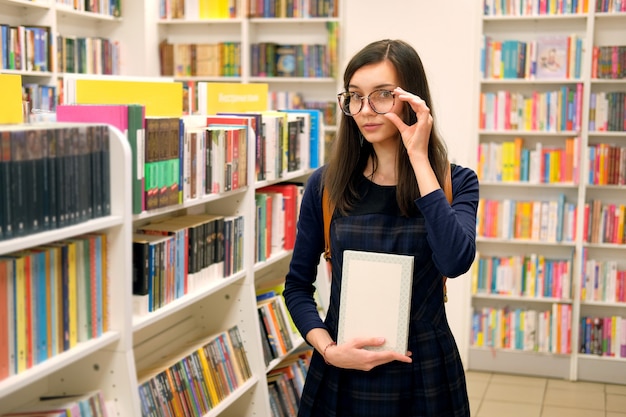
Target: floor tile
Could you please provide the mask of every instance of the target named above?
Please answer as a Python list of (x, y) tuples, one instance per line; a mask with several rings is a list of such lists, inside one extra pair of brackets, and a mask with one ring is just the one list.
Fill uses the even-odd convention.
[(470, 405), (470, 415), (472, 416), (476, 416), (482, 402), (482, 399), (478, 398), (474, 398), (470, 397), (469, 399)]
[(611, 394), (626, 395), (626, 385), (625, 385), (606, 384), (605, 387), (605, 391), (607, 394)]
[(492, 401), (484, 400), (481, 404), (476, 417), (540, 417), (541, 410), (541, 406), (537, 404), (531, 404), (515, 403), (496, 401)]
[(487, 388), (484, 398), (486, 400), (495, 400), (516, 403), (525, 403), (541, 405), (545, 392), (545, 386), (539, 381), (536, 386), (530, 385), (524, 385), (504, 383), (499, 383), (491, 382)]
[(548, 389), (555, 388), (553, 389), (569, 390), (581, 392), (585, 392), (594, 391), (604, 392), (605, 388), (605, 384), (599, 383), (576, 381), (561, 380), (553, 379), (549, 379), (548, 382)]
[(605, 409), (605, 397), (604, 392), (596, 391), (584, 391), (580, 392), (576, 391), (559, 389), (547, 388), (544, 403), (543, 404), (553, 406), (586, 409), (601, 410)]
[(547, 380), (546, 378), (514, 375), (502, 374), (493, 374), (490, 381), (492, 385), (495, 384), (508, 384), (523, 385), (537, 387), (545, 387)]
[(492, 374), (487, 372), (473, 371), (467, 371), (465, 375), (466, 375), (466, 380), (469, 381), (488, 381), (492, 378)]
[(606, 417), (626, 417), (626, 413), (625, 413), (607, 412)]
[(478, 380), (476, 381), (468, 380), (467, 384), (468, 394), (469, 398), (474, 398), (481, 399), (483, 398), (489, 384), (489, 381), (484, 381)]
[(561, 407), (551, 406), (544, 406), (543, 411), (542, 409), (541, 417), (601, 417), (605, 417), (605, 413), (603, 410), (599, 410), (577, 409)]
[(613, 412), (626, 412), (626, 395), (606, 394), (606, 410)]

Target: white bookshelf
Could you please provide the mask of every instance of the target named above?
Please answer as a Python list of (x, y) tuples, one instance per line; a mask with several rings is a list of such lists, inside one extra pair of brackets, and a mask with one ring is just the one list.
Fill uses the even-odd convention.
[[(596, 12), (596, 1), (591, 0), (586, 13), (547, 15), (480, 15), (479, 38), (486, 34), (497, 40), (514, 40), (529, 41), (541, 36), (577, 34), (583, 41), (581, 78), (533, 79), (497, 79), (480, 77), (477, 94), (502, 90), (525, 93), (549, 91), (578, 84), (582, 85), (581, 126), (572, 130), (542, 131), (491, 129), (478, 129), (477, 144), (500, 143), (522, 137), (525, 147), (532, 149), (540, 142), (544, 147), (564, 147), (566, 138), (580, 137), (580, 151), (577, 162), (580, 169), (580, 176), (577, 182), (537, 183), (480, 179), (481, 198), (497, 200), (551, 200), (564, 193), (567, 202), (575, 203), (578, 208), (575, 219), (576, 235), (572, 241), (549, 242), (538, 240), (477, 237), (477, 249), (480, 255), (497, 257), (541, 254), (548, 258), (571, 258), (571, 296), (558, 299), (473, 293), (471, 301), (472, 312), (484, 307), (501, 308), (525, 308), (541, 311), (549, 309), (553, 302), (571, 306), (571, 353), (549, 353), (506, 348), (478, 347), (470, 339), (467, 369), (613, 383), (626, 383), (626, 358), (593, 355), (580, 353), (579, 321), (583, 316), (626, 316), (626, 303), (588, 302), (581, 300), (581, 285), (583, 274), (583, 255), (586, 250), (588, 258), (617, 261), (619, 270), (626, 268), (625, 260), (626, 244), (592, 244), (584, 241), (582, 233), (584, 222), (583, 205), (595, 198), (607, 203), (624, 204), (626, 200), (626, 188), (622, 185), (589, 185), (588, 180), (588, 144), (606, 143), (622, 146), (626, 145), (626, 132), (598, 132), (589, 130), (590, 93), (604, 91), (626, 91), (626, 79), (612, 80), (596, 79), (591, 76), (592, 46), (613, 45), (626, 45), (622, 29), (626, 23), (626, 12)], [(480, 7), (491, 2), (481, 2)]]
[(132, 313), (130, 276), (131, 272), (131, 223), (130, 212), (131, 192), (128, 178), (130, 174), (130, 148), (126, 139), (119, 130), (110, 127), (110, 159), (116, 168), (111, 170), (111, 215), (70, 226), (0, 242), (0, 254), (5, 255), (18, 251), (94, 232), (105, 233), (107, 237), (109, 284), (109, 330), (99, 337), (79, 343), (74, 347), (28, 369), (0, 381), (0, 413), (7, 412), (42, 395), (55, 395), (80, 393), (101, 388), (107, 400), (114, 403), (119, 415), (139, 415), (138, 397), (130, 393), (136, 391), (135, 365), (133, 358), (131, 325), (130, 318)]

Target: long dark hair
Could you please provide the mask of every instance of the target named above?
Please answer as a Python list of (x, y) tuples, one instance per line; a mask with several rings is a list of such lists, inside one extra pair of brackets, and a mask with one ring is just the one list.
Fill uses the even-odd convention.
[[(431, 97), (423, 65), (415, 49), (404, 41), (386, 39), (370, 43), (358, 52), (348, 63), (343, 78), (344, 90), (348, 91), (349, 84), (355, 72), (363, 66), (388, 61), (395, 67), (401, 88), (421, 97), (430, 109), (433, 121), (428, 148), (429, 159), (439, 183), (443, 187), (445, 175), (448, 168), (447, 147), (437, 132)], [(359, 198), (356, 186), (362, 179), (362, 174), (371, 155), (376, 166), (377, 159), (372, 145), (366, 141), (361, 144), (359, 128), (353, 118), (342, 113), (332, 150), (331, 156), (324, 175), (324, 186), (329, 190), (329, 198), (344, 215)], [(403, 215), (409, 216), (416, 211), (414, 202), (420, 195), (415, 176), (405, 146), (399, 146), (398, 151), (396, 199)], [(402, 118), (407, 125), (416, 124), (417, 118), (409, 105), (405, 104)]]

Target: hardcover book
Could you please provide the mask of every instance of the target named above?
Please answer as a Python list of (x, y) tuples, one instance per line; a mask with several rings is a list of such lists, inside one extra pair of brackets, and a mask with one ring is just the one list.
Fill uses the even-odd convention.
[(567, 36), (554, 36), (541, 38), (537, 40), (537, 60), (536, 79), (542, 79), (567, 78), (568, 72), (569, 41)]
[(341, 344), (350, 339), (358, 337), (384, 337), (385, 343), (381, 346), (366, 348), (377, 351), (391, 350), (406, 355), (408, 341), (410, 302), (413, 273), (413, 256), (404, 255), (346, 250), (343, 255), (343, 271), (341, 287), (339, 319), (337, 343)]

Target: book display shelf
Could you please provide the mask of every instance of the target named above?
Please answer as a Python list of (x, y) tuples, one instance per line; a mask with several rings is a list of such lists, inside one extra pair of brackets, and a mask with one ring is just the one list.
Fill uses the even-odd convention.
[(341, 87), (339, 72), (342, 10), (344, 6), (340, 0), (325, 0), (284, 2), (245, 0), (236, 0), (233, 7), (220, 9), (219, 2), (214, 3), (216, 8), (193, 10), (195, 2), (185, 2), (185, 7), (178, 7), (178, 0), (167, 0), (155, 14), (157, 31), (150, 47), (159, 48), (161, 58), (160, 71), (151, 75), (173, 76), (177, 80), (184, 83), (189, 96), (189, 111), (193, 113), (195, 96), (194, 85), (199, 81), (238, 82), (248, 83), (259, 82), (269, 84), (270, 108), (276, 109), (311, 108), (321, 109), (325, 117), (324, 122), (329, 142), (335, 130), (337, 110), (335, 96)]
[[(130, 181), (131, 151), (126, 139), (118, 129), (105, 126), (109, 155), (101, 159), (103, 167), (113, 162), (115, 169), (110, 169), (109, 190), (110, 212), (103, 216), (77, 221), (63, 227), (53, 228), (0, 241), (3, 269), (3, 321), (7, 321), (3, 327), (2, 378), (0, 382), (0, 415), (41, 396), (79, 394), (100, 389), (105, 397), (114, 404), (119, 415), (138, 415), (139, 399), (131, 394), (136, 391), (136, 376), (132, 350), (133, 338), (131, 330), (132, 305), (130, 276), (131, 272), (131, 199)], [(71, 265), (83, 265), (77, 262), (60, 265), (65, 256), (59, 253), (72, 242), (76, 245), (88, 236), (97, 236), (104, 245), (90, 247), (90, 252), (97, 261), (88, 265), (99, 265), (106, 269), (102, 274), (92, 274), (92, 291), (86, 292), (85, 280), (76, 279), (79, 272), (64, 274), (31, 269), (30, 274), (24, 265), (36, 265), (34, 254), (48, 254), (45, 266), (55, 261), (60, 271), (72, 271)], [(9, 137), (20, 137), (15, 132), (23, 132), (62, 130), (86, 125), (58, 124), (45, 126), (29, 125), (2, 126), (3, 141)], [(59, 188), (73, 189), (71, 184), (60, 175), (56, 183), (58, 194), (71, 198)], [(21, 279), (11, 280), (6, 268), (10, 263), (15, 271), (22, 271)], [(75, 288), (76, 298), (68, 297), (68, 304), (62, 302), (61, 292), (70, 291)], [(12, 370), (7, 366), (8, 352), (16, 356)], [(7, 352), (7, 337), (16, 343), (13, 351)], [(69, 163), (62, 162), (59, 156), (53, 166), (72, 167)], [(13, 168), (11, 178), (17, 182), (20, 176), (18, 171)], [(85, 193), (79, 192), (76, 200), (71, 199), (66, 201), (82, 201)], [(9, 310), (7, 302), (16, 307), (23, 307)], [(92, 314), (86, 312), (87, 306), (93, 307)], [(20, 259), (24, 259), (21, 270), (18, 266)], [(14, 296), (11, 288), (23, 296)], [(91, 298), (84, 297), (79, 294), (90, 294)], [(59, 297), (51, 296), (50, 290)], [(86, 252), (84, 245), (81, 254)], [(14, 143), (19, 139), (10, 139)]]
[[(293, 246), (298, 200), (313, 169), (303, 165), (286, 165), (274, 178), (258, 180), (256, 170), (255, 133), (247, 128), (252, 118), (220, 116), (208, 116), (158, 117), (148, 115), (140, 125), (145, 125), (146, 146), (150, 147), (154, 122), (163, 142), (172, 126), (163, 121), (183, 121), (184, 133), (208, 134), (219, 131), (219, 138), (232, 137), (232, 142), (216, 142), (220, 147), (211, 148), (214, 155), (229, 143), (238, 149), (238, 159), (215, 160), (233, 167), (222, 178), (219, 169), (211, 171), (211, 183), (220, 182), (208, 193), (201, 180), (194, 191), (183, 186), (181, 199), (133, 214), (135, 158), (135, 146), (118, 128), (110, 127), (110, 161), (110, 214), (61, 228), (0, 240), (0, 267), (5, 268), (8, 258), (23, 252), (39, 252), (59, 241), (78, 240), (86, 235), (104, 234), (106, 241), (100, 259), (108, 270), (102, 273), (101, 300), (102, 330), (97, 335), (81, 329), (82, 317), (91, 317), (88, 300), (63, 296), (63, 287), (38, 285), (39, 273), (30, 279), (30, 306), (6, 311), (31, 311), (31, 315), (14, 317), (33, 331), (9, 332), (5, 325), (0, 347), (19, 346), (24, 334), (32, 335), (32, 350), (28, 350), (27, 338), (22, 343), (30, 361), (11, 371), (0, 362), (1, 415), (43, 396), (79, 394), (99, 390), (114, 416), (159, 415), (248, 416), (270, 414), (284, 392), (291, 396), (290, 409), (295, 410), (297, 387), (302, 384), (311, 350), (290, 324), (280, 293)], [(69, 328), (67, 345), (54, 354), (46, 354), (56, 343), (41, 351), (35, 347), (45, 341), (44, 330), (56, 327), (41, 327), (46, 310), (42, 309), (39, 296), (60, 302), (53, 307), (60, 313), (68, 309), (69, 323), (76, 323), (75, 333)], [(259, 194), (269, 196), (280, 205), (290, 206), (279, 220), (288, 231), (274, 249), (264, 245), (263, 257), (259, 254), (260, 230), (266, 228), (274, 212), (269, 209), (260, 218)], [(144, 241), (155, 254), (143, 258), (149, 265), (147, 293), (136, 292), (143, 263), (136, 260)], [(282, 349), (269, 359), (265, 354), (264, 343), (281, 338)], [(109, 111), (141, 118), (131, 105), (109, 105)], [(77, 295), (86, 290), (81, 276), (91, 267), (77, 267), (74, 283)], [(84, 119), (84, 112), (71, 116), (78, 106), (61, 106), (64, 120)], [(8, 296), (14, 292), (4, 274), (0, 274), (5, 292), (0, 293), (17, 306), (19, 298)], [(260, 318), (262, 313), (279, 317), (266, 328)], [(42, 126), (46, 129), (69, 125), (69, 121)], [(220, 246), (225, 250), (209, 262), (211, 256)], [(57, 297), (48, 294), (46, 288), (58, 288)], [(209, 178), (196, 171), (196, 180)], [(195, 253), (192, 242), (204, 247)], [(5, 318), (4, 324), (11, 327), (12, 317)], [(223, 245), (209, 246), (215, 240), (223, 241)], [(23, 128), (43, 130), (36, 124)], [(185, 385), (185, 378), (195, 381), (193, 385)], [(271, 245), (271, 238), (264, 235), (266, 245)], [(204, 160), (200, 150), (195, 161)], [(2, 350), (3, 360), (11, 353)], [(205, 233), (213, 228), (215, 237)], [(145, 172), (151, 162), (145, 159)], [(266, 339), (266, 331), (275, 337)], [(57, 329), (67, 323), (57, 322)], [(69, 260), (67, 265), (80, 265)]]
[(625, 113), (626, 79), (624, 65), (626, 10), (615, 2), (590, 1), (586, 2), (518, 2), (519, 9), (508, 9), (499, 2), (484, 1), (480, 27), (480, 79), (477, 94), (478, 111), (478, 170), (481, 197), (477, 227), (477, 258), (472, 270), (472, 315), (468, 369), (626, 384), (626, 328), (624, 207), (626, 203), (624, 152), (626, 137)]
[(51, 112), (62, 94), (62, 79), (65, 74), (84, 74), (105, 75), (112, 74), (141, 75), (148, 60), (144, 60), (142, 39), (134, 35), (133, 28), (144, 19), (134, 22), (132, 18), (133, 9), (138, 9), (138, 2), (123, 2), (124, 10), (119, 0), (107, 2), (92, 2), (93, 10), (84, 6), (90, 2), (77, 2), (65, 0), (1, 0), (0, 5), (0, 27), (2, 31), (3, 47), (7, 53), (5, 62), (0, 63), (0, 72), (22, 74), (23, 85), (31, 102), (31, 108)]

